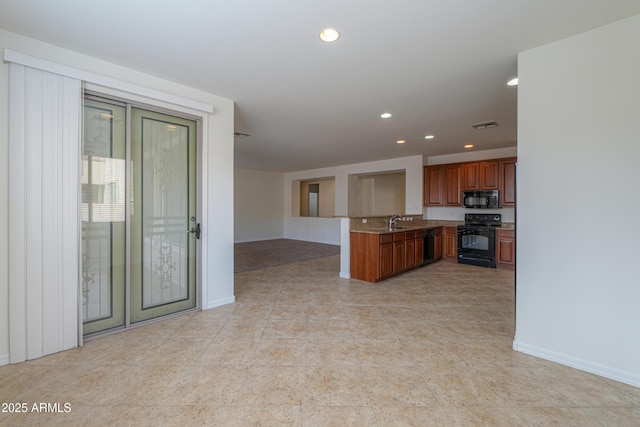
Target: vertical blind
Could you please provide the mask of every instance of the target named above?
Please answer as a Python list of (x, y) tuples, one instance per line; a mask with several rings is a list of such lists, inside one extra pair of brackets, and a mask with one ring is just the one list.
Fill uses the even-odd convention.
[(78, 282), (79, 272), (79, 176), (81, 133), (82, 81), (17, 64), (10, 63), (9, 115), (9, 270), (10, 364), (76, 347), (79, 342)]

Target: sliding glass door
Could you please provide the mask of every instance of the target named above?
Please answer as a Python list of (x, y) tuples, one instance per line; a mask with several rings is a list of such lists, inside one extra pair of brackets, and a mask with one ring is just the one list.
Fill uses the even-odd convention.
[(82, 308), (85, 335), (121, 327), (196, 307), (196, 240), (199, 236), (196, 206), (196, 144), (197, 123), (192, 120), (89, 97), (85, 101), (82, 188)]

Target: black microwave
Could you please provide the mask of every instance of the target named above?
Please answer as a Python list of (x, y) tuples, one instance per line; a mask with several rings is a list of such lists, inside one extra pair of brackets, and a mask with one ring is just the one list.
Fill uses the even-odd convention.
[(463, 206), (466, 208), (481, 208), (485, 209), (498, 208), (500, 207), (499, 202), (499, 190), (482, 190), (478, 191), (463, 191)]

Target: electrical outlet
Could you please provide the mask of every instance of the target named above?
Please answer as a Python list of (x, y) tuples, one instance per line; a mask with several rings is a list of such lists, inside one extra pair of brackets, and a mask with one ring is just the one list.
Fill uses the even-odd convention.
[(363, 218), (362, 221), (363, 224), (366, 224), (368, 222), (367, 218)]

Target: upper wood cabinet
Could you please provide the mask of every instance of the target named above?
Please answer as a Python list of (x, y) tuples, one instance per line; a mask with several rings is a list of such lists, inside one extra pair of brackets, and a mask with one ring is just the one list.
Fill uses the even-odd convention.
[(444, 183), (444, 168), (441, 166), (426, 166), (424, 169), (424, 186), (423, 184), (424, 192), (424, 206), (442, 206), (444, 200), (442, 188)]
[(424, 167), (424, 206), (462, 206), (462, 190), (500, 190), (501, 206), (515, 206), (515, 170), (516, 158), (510, 158), (487, 160), (475, 162), (448, 164)]
[(496, 160), (485, 161), (468, 163), (463, 164), (464, 176), (464, 190), (495, 190), (499, 189), (499, 162)]
[(514, 206), (516, 201), (515, 188), (515, 174), (516, 158), (507, 158), (505, 159), (500, 159), (499, 164), (499, 182), (500, 188), (501, 206)]
[(462, 201), (461, 180), (462, 170), (461, 165), (457, 164), (444, 165), (444, 193), (445, 197), (444, 202), (444, 206), (462, 206)]
[(462, 206), (462, 198), (461, 183), (462, 177), (462, 168), (460, 164), (446, 164), (448, 165), (424, 166), (424, 206)]

